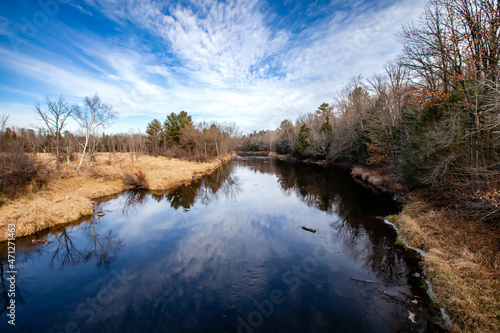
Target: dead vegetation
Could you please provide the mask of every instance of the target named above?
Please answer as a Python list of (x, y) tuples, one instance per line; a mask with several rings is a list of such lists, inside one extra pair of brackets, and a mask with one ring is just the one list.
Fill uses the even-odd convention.
[(134, 189), (141, 189), (145, 190), (149, 188), (145, 173), (140, 169), (138, 169), (134, 171), (124, 171), (123, 180), (124, 184)]
[(389, 166), (375, 167), (365, 167), (357, 165), (359, 166), (354, 166), (351, 172), (352, 175), (370, 183), (375, 186), (381, 188), (385, 189), (389, 189), (399, 194), (404, 191), (404, 187), (400, 183), (400, 181), (395, 173), (391, 173)]
[[(86, 159), (83, 164), (78, 177), (76, 173), (77, 161), (61, 164), (58, 172), (53, 164), (49, 163), (50, 157), (40, 154), (36, 155), (36, 161), (45, 165), (48, 169), (41, 171), (47, 183), (41, 188), (22, 191), (18, 195), (2, 196), (3, 204), (0, 208), (0, 242), (7, 239), (7, 224), (16, 222), (16, 233), (18, 237), (32, 234), (41, 230), (58, 224), (70, 222), (93, 213), (93, 199), (118, 193), (128, 188), (148, 188), (152, 190), (165, 190), (198, 177), (218, 167), (222, 163), (218, 160), (202, 163), (127, 153), (97, 153), (92, 164)], [(232, 156), (228, 155), (223, 161), (227, 161)], [(25, 184), (24, 188), (31, 187)]]
[(405, 239), (409, 245), (420, 248), (428, 253), (424, 261), (427, 277), (432, 285), (440, 304), (452, 318), (453, 324), (450, 328), (450, 332), (500, 332), (500, 231), (497, 225), (471, 220), (462, 216), (455, 210), (437, 209), (420, 197), (413, 197), (405, 207), (401, 214), (389, 218), (399, 228), (399, 237)]
[(432, 188), (408, 191), (398, 183), (397, 177), (391, 176), (389, 167), (365, 167), (355, 166), (352, 171), (353, 176), (360, 178), (376, 186), (392, 189), (395, 193), (404, 198), (406, 203), (402, 212), (387, 218), (398, 227), (399, 238), (403, 239), (411, 246), (421, 249), (427, 253), (422, 263), (440, 306), (451, 316), (453, 325), (448, 329), (452, 332), (500, 332), (500, 224), (479, 217), (485, 216), (484, 209), (497, 215), (498, 203), (497, 192), (491, 193), (478, 192), (474, 198), (467, 197), (468, 190), (461, 193), (447, 193), (437, 187)]
[(31, 184), (35, 189), (40, 187), (45, 181), (41, 175), (41, 163), (38, 162), (33, 154), (26, 154), (18, 145), (14, 144), (6, 148), (0, 155), (0, 192), (9, 197), (14, 196), (21, 189), (25, 189)]

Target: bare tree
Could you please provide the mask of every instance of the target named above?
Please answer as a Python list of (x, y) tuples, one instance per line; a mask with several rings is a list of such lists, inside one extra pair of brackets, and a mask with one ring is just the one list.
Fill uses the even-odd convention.
[(54, 147), (55, 148), (56, 164), (57, 169), (59, 170), (59, 162), (62, 160), (61, 153), (62, 131), (68, 118), (75, 110), (77, 106), (69, 106), (66, 100), (61, 95), (57, 100), (53, 99), (46, 95), (44, 99), (48, 109), (43, 111), (39, 103), (35, 104), (35, 111), (38, 117), (38, 120), (42, 121), (45, 129), (49, 135), (49, 139)]
[[(422, 100), (436, 101), (443, 105), (452, 98), (460, 98), (459, 103), (454, 103), (450, 108), (450, 116), (467, 123), (468, 128), (464, 128), (463, 144), (469, 147), (469, 152), (464, 151), (463, 160), (468, 160), (470, 171), (470, 182), (487, 189), (491, 180), (489, 176), (494, 134), (491, 130), (488, 103), (488, 99), (496, 92), (484, 82), (496, 82), (499, 76), (498, 65), (500, 58), (499, 38), (500, 30), (500, 1), (466, 0), (433, 0), (428, 2), (424, 13), (420, 20), (405, 28), (400, 35), (404, 48), (402, 59), (405, 66), (411, 70), (413, 75), (421, 85)], [(468, 120), (462, 116), (467, 115)]]
[(223, 123), (221, 124), (212, 124), (209, 130), (209, 137), (211, 138), (214, 145), (217, 157), (222, 161), (225, 155), (231, 151), (232, 147), (232, 142), (233, 136), (236, 132), (236, 123)]
[(83, 148), (81, 159), (77, 168), (77, 173), (79, 176), (80, 169), (83, 162), (88, 145), (91, 137), (99, 127), (103, 127), (116, 118), (115, 114), (112, 110), (112, 106), (102, 102), (97, 93), (92, 97), (84, 97), (84, 104), (83, 108), (76, 108), (73, 115), (75, 120), (80, 126), (84, 134), (85, 142), (81, 144)]
[(6, 126), (9, 116), (10, 115), (2, 115), (4, 114), (0, 115), (0, 133), (3, 133), (5, 130)]

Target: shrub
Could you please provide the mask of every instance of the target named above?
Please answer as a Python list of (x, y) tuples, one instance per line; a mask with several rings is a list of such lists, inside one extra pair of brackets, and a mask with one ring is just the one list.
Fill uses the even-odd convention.
[(124, 184), (133, 188), (134, 189), (148, 189), (149, 187), (146, 177), (145, 173), (140, 169), (131, 172), (127, 171), (124, 171), (123, 180)]
[(33, 155), (26, 153), (17, 145), (12, 145), (5, 148), (0, 153), (0, 192), (5, 195), (13, 195), (24, 189), (29, 184), (34, 184), (37, 188), (44, 182), (40, 175), (41, 166)]

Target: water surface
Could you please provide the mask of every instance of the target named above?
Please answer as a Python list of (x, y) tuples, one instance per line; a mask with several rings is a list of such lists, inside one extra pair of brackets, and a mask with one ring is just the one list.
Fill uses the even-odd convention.
[[(430, 332), (437, 313), (421, 287), (422, 280), (413, 276), (418, 271), (417, 258), (395, 244), (395, 232), (380, 218), (398, 210), (394, 201), (355, 180), (344, 170), (311, 165), (286, 163), (267, 158), (239, 157), (200, 180), (165, 193), (127, 192), (98, 204), (95, 211), (102, 210), (105, 215), (37, 235), (37, 239), (46, 239), (49, 243), (36, 245), (26, 238), (17, 241), (17, 294), (15, 331), (7, 324), (5, 292), (0, 302), (0, 331), (33, 332), (394, 332)], [(2, 256), (2, 285), (5, 291), (7, 264)], [(314, 229), (315, 233), (303, 230), (303, 226)], [(6, 253), (5, 246), (0, 248), (2, 255)]]

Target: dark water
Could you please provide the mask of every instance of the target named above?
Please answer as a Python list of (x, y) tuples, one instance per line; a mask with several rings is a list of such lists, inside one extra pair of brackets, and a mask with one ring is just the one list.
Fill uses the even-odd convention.
[[(398, 210), (393, 200), (355, 182), (347, 171), (301, 164), (290, 164), (265, 158), (238, 158), (189, 186), (182, 186), (165, 194), (125, 193), (97, 205), (106, 215), (36, 236), (50, 243), (34, 245), (29, 238), (17, 241), (17, 293), (15, 330), (7, 322), (5, 293), (0, 301), (0, 331), (35, 332), (407, 332), (433, 332), (432, 323), (437, 312), (427, 298), (420, 279), (412, 276), (418, 269), (416, 257), (395, 245), (395, 232), (379, 218)], [(5, 292), (7, 263), (3, 256), (2, 286)], [(316, 233), (303, 230), (302, 226), (317, 229)], [(408, 316), (415, 313), (415, 324)], [(4, 257), (7, 249), (3, 245), (1, 252)]]

